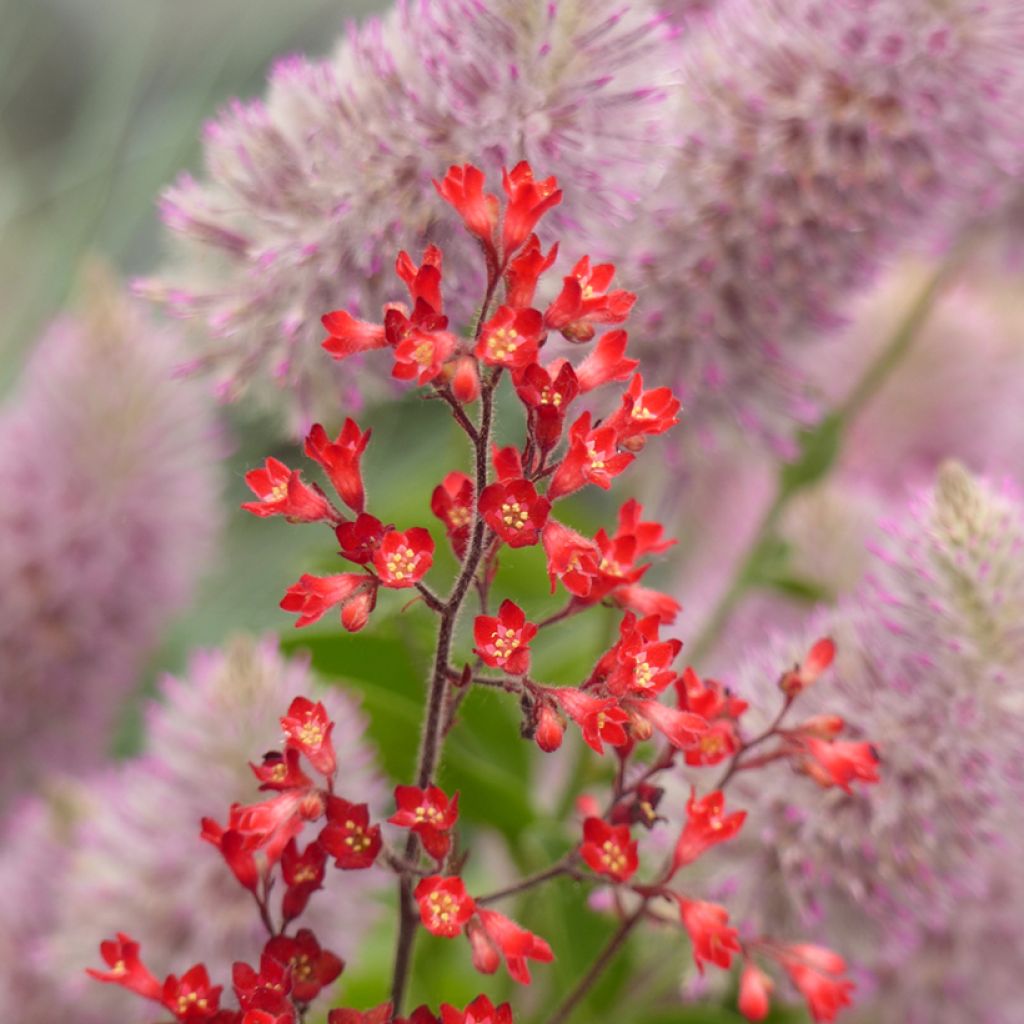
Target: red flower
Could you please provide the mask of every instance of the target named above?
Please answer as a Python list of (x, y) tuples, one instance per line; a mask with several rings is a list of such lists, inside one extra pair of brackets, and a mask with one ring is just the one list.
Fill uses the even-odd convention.
[(629, 825), (611, 825), (598, 817), (587, 817), (583, 825), (584, 841), (580, 847), (580, 854), (591, 869), (597, 873), (606, 875), (620, 882), (625, 882), (636, 872), (638, 865), (637, 842), (631, 839)]
[[(277, 1013), (271, 1012), (261, 1009), (251, 1009), (246, 1011), (240, 1020), (240, 1024), (295, 1024), (295, 1010), (289, 1005), (285, 1006)], [(238, 1024), (238, 1014), (233, 1014), (220, 1021), (220, 1014), (214, 1024)], [(231, 1011), (222, 1011), (222, 1014), (229, 1013)]]
[(180, 1022), (196, 1022), (212, 1019), (218, 1010), (222, 986), (211, 986), (206, 967), (202, 964), (197, 964), (188, 970), (180, 979), (173, 975), (168, 976), (164, 981), (161, 1002)]
[(240, 884), (255, 893), (261, 877), (261, 867), (257, 864), (255, 854), (259, 850), (261, 837), (252, 835), (246, 835), (232, 828), (225, 829), (212, 818), (202, 818), (201, 823), (201, 838), (217, 848), (225, 862)]
[(542, 540), (548, 563), (548, 572), (552, 594), (555, 589), (557, 579), (561, 581), (566, 590), (577, 597), (585, 598), (590, 596), (599, 574), (600, 552), (595, 543), (555, 520), (551, 520), (543, 527)]
[(468, 1006), (463, 1012), (447, 1004), (441, 1004), (441, 1024), (513, 1024), (513, 1020), (510, 1005), (506, 1003), (495, 1007), (488, 997), (481, 995)]
[(536, 359), (539, 341), (543, 333), (543, 322), (539, 312), (531, 308), (514, 308), (510, 306), (501, 306), (490, 320), (482, 326), (480, 338), (474, 350), (478, 358), (487, 365), (519, 369), (531, 365)]
[(407, 285), (415, 309), (419, 308), (419, 313), (414, 312), (413, 320), (422, 320), (426, 315), (424, 304), (431, 313), (440, 315), (443, 311), (443, 305), (441, 291), (442, 269), (442, 251), (435, 245), (431, 244), (424, 249), (422, 266), (417, 267), (405, 250), (400, 251), (396, 259), (395, 272)]
[(260, 958), (260, 968), (258, 972), (245, 962), (235, 962), (232, 967), (232, 977), (233, 987), (240, 1006), (243, 1010), (254, 1009), (268, 1010), (268, 1005), (278, 1000), (291, 1011), (292, 1005), (285, 997), (291, 992), (291, 978), (289, 970), (282, 962), (271, 956), (264, 950)]
[(866, 742), (834, 741), (824, 741), (815, 737), (809, 737), (802, 742), (813, 760), (805, 760), (802, 766), (804, 771), (826, 789), (835, 784), (848, 793), (852, 792), (850, 782), (857, 779), (867, 783), (880, 782), (878, 771), (879, 756), (873, 745)]
[(219, 848), (223, 856), (242, 883), (252, 889), (255, 885), (255, 853), (261, 853), (265, 859), (265, 869), (276, 864), (289, 841), (300, 833), (306, 821), (317, 820), (324, 812), (323, 798), (317, 790), (289, 790), (261, 803), (250, 805), (233, 804), (230, 809), (227, 828), (223, 828), (211, 819), (203, 819), (201, 837)]
[(316, 485), (307, 485), (301, 479), (301, 471), (293, 471), (276, 459), (268, 457), (263, 468), (251, 470), (245, 474), (246, 484), (261, 500), (242, 504), (242, 509), (262, 518), (278, 515), (284, 516), (291, 522), (315, 522), (325, 520), (336, 521), (337, 517), (328, 500)]
[(468, 230), (480, 240), (492, 266), (497, 266), (495, 235), (498, 220), (499, 206), (497, 196), (483, 192), (485, 177), (481, 170), (470, 164), (450, 167), (442, 182), (434, 181), (434, 185), (440, 196), (453, 206), (459, 214)]
[(341, 605), (341, 622), (347, 631), (356, 632), (365, 626), (376, 602), (377, 581), (371, 575), (348, 573), (325, 577), (318, 577), (304, 574), (297, 583), (291, 586), (280, 603), (282, 610), (300, 614), (295, 624), (299, 628), (315, 623), (334, 605)]
[(669, 666), (682, 648), (682, 642), (676, 639), (664, 641), (659, 639), (660, 618), (653, 615), (637, 621), (633, 613), (627, 613), (620, 625), (620, 639), (602, 660), (601, 666), (607, 673), (607, 684), (610, 690), (617, 695), (630, 694), (657, 695), (673, 682), (676, 676)]
[(497, 960), (490, 952), (497, 952), (504, 956), (510, 976), (521, 984), (529, 984), (531, 980), (527, 959), (531, 959), (543, 962), (551, 962), (554, 958), (551, 948), (547, 942), (498, 912), (480, 908), (477, 913), (480, 929), (474, 927), (477, 922), (472, 922), (467, 930), (473, 950), (474, 967), (484, 973), (493, 973), (497, 966)]
[(546, 692), (556, 701), (569, 717), (573, 719), (581, 729), (584, 741), (599, 754), (604, 754), (603, 741), (615, 746), (624, 746), (629, 740), (623, 725), (630, 717), (614, 699), (603, 699), (591, 696), (577, 689), (569, 688), (549, 688)]
[(669, 387), (662, 387), (644, 392), (642, 375), (636, 374), (622, 397), (622, 406), (607, 419), (606, 425), (614, 429), (621, 445), (635, 451), (643, 447), (644, 435), (657, 435), (665, 432), (678, 423), (680, 403)]
[(447, 474), (441, 484), (434, 489), (431, 500), (431, 511), (444, 524), (448, 538), (457, 557), (461, 560), (465, 555), (468, 545), (470, 529), (473, 517), (474, 484), (466, 474), (456, 471)]
[(534, 363), (515, 376), (516, 393), (529, 411), (529, 428), (542, 452), (548, 452), (557, 446), (561, 438), (568, 406), (579, 393), (579, 387), (573, 366), (565, 360), (557, 360), (546, 368)]
[(289, 748), (283, 754), (277, 751), (272, 751), (265, 754), (260, 765), (250, 763), (250, 767), (261, 784), (260, 791), (282, 791), (299, 788), (308, 788), (313, 784), (299, 766), (299, 753), (297, 749)]
[(733, 695), (720, 683), (712, 679), (702, 680), (691, 667), (687, 667), (676, 684), (679, 706), (702, 715), (707, 719), (722, 718), (738, 720), (748, 708), (747, 702)]
[(373, 556), (386, 532), (385, 528), (379, 519), (366, 513), (360, 513), (354, 521), (341, 523), (334, 529), (343, 557), (361, 566), (372, 562)]
[(305, 453), (321, 465), (341, 498), (356, 514), (363, 511), (365, 500), (364, 488), (360, 470), (360, 459), (368, 444), (371, 433), (369, 429), (363, 434), (353, 419), (347, 418), (336, 441), (331, 442), (321, 424), (314, 424), (305, 442)]
[(564, 735), (564, 725), (555, 711), (546, 704), (542, 704), (537, 713), (537, 720), (534, 733), (534, 739), (541, 750), (545, 752), (553, 752), (561, 746)]
[(292, 998), (298, 1003), (308, 1003), (319, 995), (320, 991), (339, 977), (344, 968), (344, 962), (332, 952), (322, 949), (312, 931), (308, 929), (300, 929), (294, 937), (281, 935), (270, 938), (263, 951), (290, 969), (292, 986)]
[(685, 764), (693, 766), (708, 766), (717, 764), (733, 754), (739, 748), (735, 724), (731, 721), (721, 718), (709, 722), (708, 731), (701, 736), (697, 745), (685, 751)]
[(542, 253), (539, 240), (535, 234), (531, 234), (524, 248), (509, 264), (505, 276), (507, 292), (506, 301), (508, 305), (519, 308), (531, 306), (539, 277), (554, 264), (558, 250), (558, 243), (553, 244), (546, 256)]
[(431, 876), (421, 879), (413, 893), (418, 904), (423, 925), (434, 935), (451, 938), (460, 934), (475, 910), (475, 902), (467, 893), (461, 878), (453, 877)]
[(840, 1009), (851, 1004), (851, 994), (854, 987), (853, 982), (845, 978), (846, 964), (842, 957), (823, 947), (807, 944), (787, 946), (780, 961), (794, 985), (807, 1002), (811, 1014), (815, 1022), (828, 1022), (833, 1020)]
[(711, 963), (726, 970), (730, 965), (733, 954), (741, 951), (738, 934), (735, 929), (728, 927), (728, 911), (720, 905), (702, 901), (691, 901), (676, 895), (683, 923), (690, 937), (695, 963), (702, 974), (704, 963)]
[(287, 713), (280, 721), (288, 746), (300, 750), (319, 773), (327, 777), (334, 775), (337, 767), (335, 753), (330, 739), (334, 726), (321, 702), (315, 703), (300, 695), (292, 701)]
[(324, 315), (321, 321), (329, 336), (322, 342), (322, 347), (336, 359), (341, 360), (357, 353), (384, 347), (388, 344), (383, 325), (357, 320), (344, 310), (337, 310)]
[(631, 453), (618, 453), (616, 432), (613, 428), (601, 426), (591, 430), (591, 415), (588, 411), (583, 413), (570, 428), (570, 445), (567, 453), (554, 475), (547, 492), (548, 498), (553, 501), (572, 493), (588, 483), (592, 483), (606, 490), (610, 488), (612, 479), (624, 471), (635, 458)]
[(415, 527), (403, 532), (392, 530), (387, 532), (373, 556), (373, 562), (382, 583), (385, 587), (400, 589), (414, 586), (430, 569), (433, 559), (434, 543), (428, 531), (420, 527)]
[(416, 378), (419, 385), (423, 385), (435, 379), (441, 374), (443, 365), (449, 359), (456, 347), (456, 338), (445, 330), (425, 330), (413, 326), (396, 346), (394, 351), (395, 363), (391, 375), (398, 379), (409, 380)]
[(802, 664), (796, 665), (793, 670), (784, 673), (779, 682), (780, 687), (787, 696), (794, 697), (816, 681), (833, 662), (836, 650), (834, 641), (828, 637), (817, 641), (812, 647)]
[(768, 1015), (770, 1008), (770, 995), (774, 986), (771, 978), (750, 961), (745, 966), (740, 979), (738, 1006), (739, 1010), (749, 1021), (761, 1021)]
[(526, 161), (522, 161), (510, 171), (503, 170), (503, 187), (509, 199), (505, 214), (502, 236), (502, 256), (507, 262), (530, 236), (541, 217), (549, 210), (561, 202), (562, 192), (557, 187), (556, 179), (552, 176), (542, 181), (534, 181), (532, 169)]
[(474, 623), (475, 652), (489, 666), (499, 668), (512, 675), (521, 675), (528, 671), (530, 658), (529, 643), (535, 637), (538, 628), (535, 624), (526, 621), (525, 614), (516, 604), (506, 599), (501, 603), (498, 616), (477, 616)]
[(291, 920), (301, 915), (304, 911), (311, 895), (322, 887), (325, 871), (327, 854), (322, 845), (316, 840), (308, 844), (305, 850), (300, 854), (294, 838), (284, 849), (281, 860), (282, 874), (287, 888), (282, 901), (282, 910), (285, 920)]
[[(328, 1015), (328, 1024), (388, 1024), (392, 1019), (392, 1007), (391, 1002), (366, 1011), (362, 1011), (351, 1009), (332, 1009)], [(409, 1024), (420, 1024), (414, 1017)], [(393, 1024), (399, 1024), (399, 1020), (395, 1020)]]
[(328, 796), (326, 806), (327, 824), (320, 833), (319, 840), (327, 854), (335, 858), (335, 866), (344, 870), (355, 870), (368, 868), (373, 864), (382, 847), (379, 825), (370, 826), (368, 805), (364, 804), (353, 804), (336, 796)]
[(598, 341), (595, 347), (576, 368), (575, 372), (581, 393), (586, 393), (609, 382), (626, 380), (639, 364), (637, 360), (627, 359), (624, 355), (628, 340), (628, 334), (622, 330), (615, 330), (606, 333)]
[(414, 1010), (408, 1018), (395, 1018), (392, 1024), (440, 1024), (439, 1018), (428, 1009), (427, 1005), (421, 1005)]
[(395, 798), (398, 810), (388, 821), (392, 824), (409, 829), (417, 834), (429, 855), (441, 863), (447, 855), (451, 845), (450, 831), (458, 820), (458, 792), (450, 800), (439, 787), (431, 786), (425, 791), (417, 787), (398, 785), (395, 790)]
[(517, 548), (535, 545), (548, 519), (551, 504), (546, 497), (539, 496), (533, 484), (524, 479), (491, 483), (482, 492), (479, 506), (481, 514), (489, 527), (510, 547)]
[(616, 268), (611, 264), (600, 264), (591, 268), (589, 257), (584, 255), (578, 262), (570, 275), (565, 277), (561, 292), (544, 314), (545, 324), (559, 331), (571, 342), (585, 342), (591, 340), (595, 333), (594, 324), (615, 324), (624, 322), (636, 300), (636, 295), (624, 290), (617, 290), (606, 294)]
[(692, 791), (687, 806), (687, 821), (677, 841), (673, 855), (671, 870), (673, 874), (681, 867), (695, 861), (710, 847), (732, 839), (741, 829), (746, 817), (746, 811), (738, 811), (728, 815), (724, 814), (724, 797), (721, 791), (715, 791), (698, 800)]
[(125, 933), (117, 933), (116, 940), (106, 940), (100, 943), (100, 954), (110, 970), (104, 971), (88, 967), (86, 973), (94, 979), (102, 982), (118, 984), (139, 995), (152, 1000), (160, 1001), (162, 997), (162, 986), (142, 962), (139, 956), (139, 944)]
[(666, 737), (673, 746), (685, 750), (698, 743), (701, 736), (707, 731), (708, 725), (704, 718), (690, 712), (680, 711), (652, 700), (629, 700), (626, 705), (638, 714)]

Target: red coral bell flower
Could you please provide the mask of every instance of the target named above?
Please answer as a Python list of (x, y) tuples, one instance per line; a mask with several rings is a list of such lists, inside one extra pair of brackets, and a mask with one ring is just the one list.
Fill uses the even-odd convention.
[(307, 697), (300, 696), (293, 699), (287, 713), (280, 721), (288, 746), (300, 751), (320, 774), (329, 777), (335, 774), (337, 766), (336, 757), (331, 738), (334, 725), (322, 703), (310, 701)]
[(163, 1005), (183, 1024), (210, 1020), (218, 1013), (221, 986), (211, 986), (205, 965), (197, 963), (179, 978), (173, 975), (168, 976), (163, 984), (162, 999)]
[(392, 530), (385, 534), (373, 556), (373, 562), (382, 585), (389, 588), (399, 589), (415, 586), (431, 567), (433, 562), (434, 543), (428, 530), (421, 527), (414, 527), (404, 532)]
[(536, 545), (550, 513), (550, 502), (546, 497), (538, 495), (535, 486), (527, 480), (521, 478), (492, 483), (485, 488), (480, 499), (480, 511), (486, 523), (503, 542), (514, 548), (518, 548)]
[(337, 979), (344, 969), (344, 961), (332, 952), (321, 947), (313, 932), (308, 929), (300, 929), (294, 936), (278, 935), (270, 939), (264, 948), (264, 952), (290, 969), (292, 998), (298, 1003), (307, 1003), (316, 998), (323, 989)]
[(371, 825), (368, 804), (353, 804), (339, 797), (327, 796), (326, 809), (327, 823), (320, 833), (318, 840), (328, 855), (335, 858), (335, 866), (343, 870), (359, 870), (368, 868), (373, 865), (382, 847), (381, 829), (379, 825)]
[(438, 786), (430, 786), (426, 790), (413, 786), (400, 785), (395, 788), (396, 814), (388, 819), (389, 823), (408, 829), (417, 834), (428, 854), (439, 862), (443, 861), (451, 847), (450, 832), (458, 820), (458, 792), (450, 799)]
[(738, 834), (747, 816), (745, 811), (738, 811), (725, 815), (725, 801), (721, 791), (714, 791), (698, 800), (692, 791), (687, 804), (687, 821), (678, 838), (673, 854), (671, 870), (672, 875), (682, 867), (695, 861), (712, 846), (728, 841)]
[(163, 989), (161, 984), (142, 962), (139, 955), (140, 945), (126, 933), (117, 933), (116, 939), (103, 941), (100, 945), (100, 955), (109, 968), (105, 971), (88, 967), (85, 972), (96, 981), (117, 984), (145, 998), (161, 1002)]
[[(505, 959), (510, 976), (522, 985), (530, 984), (531, 977), (527, 961), (551, 962), (554, 958), (553, 951), (547, 942), (507, 917), (495, 911), (481, 908), (477, 912), (477, 919), (487, 940)], [(476, 945), (471, 937), (471, 943), (474, 947), (474, 965), (484, 973), (494, 973), (490, 968), (492, 961), (488, 958), (481, 958), (479, 965), (476, 953)]]
[(462, 878), (454, 877), (429, 876), (420, 880), (414, 892), (424, 927), (433, 934), (442, 937), (453, 938), (461, 933), (476, 909), (475, 901), (467, 894)]
[(628, 881), (638, 868), (637, 841), (631, 839), (629, 825), (612, 825), (597, 817), (587, 817), (583, 824), (584, 840), (580, 847), (580, 854), (589, 867), (598, 874), (606, 875), (618, 882)]
[(375, 349), (386, 347), (388, 343), (384, 326), (355, 319), (345, 310), (338, 310), (325, 314), (321, 319), (322, 324), (329, 334), (322, 342), (322, 347), (335, 359), (342, 360), (352, 355)]
[(301, 471), (291, 469), (275, 458), (268, 457), (263, 467), (246, 472), (245, 481), (260, 501), (242, 503), (242, 509), (262, 518), (279, 515), (294, 523), (307, 523), (323, 521), (335, 521), (339, 518), (323, 493), (317, 486), (304, 483), (301, 478)]
[(534, 363), (537, 356), (539, 343), (544, 333), (542, 317), (539, 312), (531, 308), (516, 308), (509, 306), (501, 306), (490, 320), (482, 326), (479, 340), (473, 351), (485, 365), (504, 367), (510, 369), (522, 369)]
[(525, 613), (513, 602), (506, 599), (501, 603), (498, 616), (477, 616), (474, 623), (475, 653), (489, 666), (499, 668), (512, 675), (522, 675), (528, 671), (530, 659), (529, 642), (537, 635), (538, 625), (526, 621)]
[(731, 964), (733, 955), (741, 952), (738, 931), (728, 926), (729, 916), (727, 910), (720, 905), (704, 901), (690, 900), (676, 895), (682, 921), (690, 937), (695, 964), (702, 974), (706, 962), (727, 970)]
[(376, 602), (377, 581), (372, 575), (347, 573), (328, 577), (318, 577), (304, 574), (297, 583), (291, 586), (280, 603), (281, 609), (300, 615), (295, 624), (298, 629), (316, 622), (333, 606), (341, 605), (341, 622), (348, 632), (357, 632), (365, 626)]
[(336, 440), (331, 441), (322, 425), (315, 423), (305, 441), (305, 453), (321, 465), (338, 494), (347, 506), (357, 513), (363, 512), (365, 503), (365, 492), (360, 467), (361, 457), (367, 446), (371, 435), (371, 429), (363, 432), (351, 418), (347, 418)]

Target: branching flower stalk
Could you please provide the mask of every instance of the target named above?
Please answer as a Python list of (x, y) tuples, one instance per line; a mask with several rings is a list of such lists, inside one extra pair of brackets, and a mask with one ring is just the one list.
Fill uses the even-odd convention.
[[(680, 610), (673, 598), (642, 585), (647, 557), (672, 545), (635, 499), (621, 505), (616, 530), (586, 537), (554, 517), (556, 503), (592, 484), (607, 490), (655, 437), (676, 425), (680, 404), (668, 388), (645, 389), (621, 328), (637, 297), (611, 285), (615, 267), (580, 258), (545, 311), (532, 306), (538, 280), (554, 261), (555, 246), (545, 253), (533, 229), (562, 196), (555, 179), (537, 180), (526, 162), (502, 173), (504, 201), (485, 191), (484, 173), (472, 165), (454, 166), (436, 186), (480, 245), (486, 284), (475, 327), (466, 340), (451, 332), (442, 304), (442, 251), (429, 245), (418, 265), (402, 251), (395, 264), (411, 302), (386, 304), (382, 324), (363, 321), (340, 309), (323, 316), (326, 351), (338, 359), (383, 348), (392, 352), (394, 377), (415, 382), (448, 407), (471, 447), (473, 476), (452, 470), (435, 489), (430, 502), (460, 565), (445, 598), (425, 582), (436, 548), (428, 529), (400, 529), (369, 514), (360, 464), (371, 435), (348, 418), (336, 439), (314, 423), (304, 445), (342, 502), (273, 457), (245, 478), (256, 499), (242, 506), (254, 515), (328, 526), (355, 571), (324, 577), (303, 575), (280, 602), (302, 628), (336, 608), (346, 631), (364, 629), (382, 591), (408, 590), (438, 621), (415, 777), (394, 789), (395, 812), (386, 822), (406, 835), (397, 845), (371, 817), (370, 807), (338, 792), (332, 721), (323, 705), (297, 696), (281, 720), (284, 743), (251, 767), (270, 797), (260, 804), (231, 806), (226, 825), (205, 818), (201, 831), (251, 897), (269, 936), (258, 967), (236, 962), (232, 977), (237, 1009), (221, 1008), (221, 992), (201, 963), (160, 983), (141, 961), (137, 943), (124, 933), (100, 947), (108, 969), (89, 971), (97, 980), (122, 985), (159, 1004), (181, 1024), (297, 1024), (345, 966), (307, 927), (290, 932), (322, 885), (329, 860), (345, 872), (380, 866), (396, 875), (399, 905), (390, 999), (366, 1011), (343, 1006), (330, 1010), (327, 1024), (512, 1024), (512, 1009), (481, 996), (461, 1010), (447, 1004), (403, 1015), (415, 944), (422, 929), (445, 940), (465, 936), (476, 971), (491, 975), (502, 965), (521, 984), (531, 983), (530, 961), (546, 963), (556, 955), (548, 942), (491, 906), (563, 876), (612, 887), (621, 923), (610, 944), (557, 1010), (554, 1021), (566, 1019), (656, 900), (676, 906), (699, 969), (710, 963), (727, 970), (738, 957), (745, 972), (739, 1007), (753, 1021), (768, 1013), (766, 963), (780, 968), (822, 1022), (851, 1002), (843, 958), (821, 947), (780, 943), (769, 935), (742, 940), (725, 907), (700, 899), (683, 870), (740, 831), (747, 812), (726, 810), (722, 787), (736, 774), (783, 762), (825, 788), (878, 780), (877, 755), (869, 743), (839, 741), (845, 723), (833, 717), (783, 726), (799, 695), (830, 666), (835, 648), (826, 638), (780, 677), (783, 706), (766, 732), (747, 738), (741, 720), (748, 706), (715, 682), (671, 667), (683, 644), (660, 635)], [(520, 704), (523, 736), (548, 754), (560, 748), (569, 721), (598, 756), (614, 752), (614, 779), (606, 806), (587, 802), (580, 836), (548, 867), (481, 896), (471, 895), (462, 876), (463, 850), (456, 840), (460, 798), (435, 784), (446, 738), (457, 725), (460, 702), (475, 685), (506, 692)], [(622, 610), (617, 638), (577, 686), (552, 685), (531, 675), (531, 646), (542, 630), (602, 604)], [(642, 870), (633, 828), (659, 828), (657, 776), (681, 763), (725, 773), (716, 789), (689, 797), (684, 823), (663, 866)], [(490, 602), (502, 549), (543, 546), (552, 593), (561, 583), (569, 599), (559, 611), (536, 623), (512, 599)], [(521, 446), (497, 447), (492, 439), (495, 393), (509, 377), (524, 415)], [(557, 334), (574, 346), (594, 344), (583, 360), (540, 362), (541, 350)], [(472, 623), (473, 655), (461, 652), (460, 616), (474, 591), (480, 604)], [(612, 413), (596, 419), (594, 402), (599, 388), (628, 380)], [(666, 746), (646, 762), (646, 745), (657, 732)], [(299, 845), (311, 825), (318, 834)], [(585, 407), (569, 422), (569, 407)]]

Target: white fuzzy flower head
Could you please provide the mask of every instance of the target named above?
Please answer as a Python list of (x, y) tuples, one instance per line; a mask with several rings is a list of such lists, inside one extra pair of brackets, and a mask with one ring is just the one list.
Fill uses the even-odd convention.
[[(274, 641), (237, 638), (224, 649), (196, 654), (185, 677), (164, 679), (160, 702), (152, 704), (147, 719), (148, 742), (145, 755), (79, 787), (77, 822), (62, 841), (54, 829), (41, 841), (24, 842), (16, 837), (0, 862), (0, 875), (12, 881), (39, 855), (57, 864), (32, 896), (37, 922), (30, 930), (36, 984), (50, 994), (48, 1017), (17, 1012), (13, 1017), (34, 1024), (53, 1019), (53, 994), (67, 1006), (78, 1006), (82, 1024), (112, 1020), (148, 1022), (151, 1009), (120, 989), (95, 983), (83, 975), (83, 967), (98, 965), (98, 942), (124, 930), (141, 942), (143, 959), (160, 978), (205, 961), (215, 982), (230, 984), (230, 966), (235, 959), (256, 963), (266, 936), (251, 895), (238, 884), (215, 848), (199, 839), (201, 817), (225, 820), (230, 803), (254, 803), (263, 798), (248, 764), (281, 744), (279, 719), (297, 694), (320, 698), (335, 724), (333, 739), (339, 760), (339, 794), (379, 810), (385, 792), (364, 737), (366, 720), (352, 701), (337, 689), (317, 691), (305, 661), (281, 656)], [(322, 944), (348, 960), (358, 955), (359, 940), (374, 921), (374, 898), (387, 882), (374, 870), (348, 874), (328, 866), (324, 890), (314, 894), (301, 921), (315, 931)], [(26, 910), (18, 920), (33, 918)]]
[(266, 100), (232, 103), (205, 131), (205, 179), (182, 178), (162, 199), (164, 223), (185, 243), (175, 265), (139, 287), (180, 316), (200, 319), (200, 365), (212, 367), (228, 399), (252, 387), (275, 408), (287, 408), (297, 429), (354, 401), (351, 367), (334, 366), (320, 349), (322, 313), (341, 307), (365, 319), (379, 319), (381, 303), (400, 298), (392, 265), (400, 247), (418, 254), (427, 239), (446, 246), (446, 296), (451, 313), (465, 317), (480, 298), (480, 257), (430, 185), (453, 163), (474, 162), (490, 175), (525, 158), (543, 175), (557, 174), (565, 193), (563, 226), (586, 214), (611, 219), (640, 194), (660, 138), (659, 117), (671, 68), (670, 28), (654, 3), (611, 0), (403, 0), (389, 15), (349, 31), (329, 61), (290, 57), (274, 66)]
[(752, 810), (742, 836), (726, 853), (733, 865), (717, 881), (755, 928), (786, 936), (826, 937), (860, 968), (865, 1019), (882, 1024), (1014, 1024), (1024, 995), (1024, 982), (1011, 952), (1024, 942), (1024, 879), (1019, 868), (1024, 849), (1024, 507), (1016, 494), (973, 478), (957, 464), (946, 465), (935, 486), (889, 527), (860, 596), (814, 622), (807, 636), (777, 641), (740, 667), (738, 689), (760, 706), (771, 699), (779, 666), (797, 661), (812, 635), (833, 634), (840, 650), (834, 669), (799, 699), (797, 718), (819, 712), (840, 713), (857, 735), (872, 740), (881, 754), (882, 783), (849, 796), (796, 781), (783, 769), (737, 780), (734, 799)]
[(179, 332), (157, 327), (98, 269), (89, 279), (81, 311), (57, 321), (41, 339), (7, 407), (0, 411), (0, 475), (6, 483), (0, 510), (0, 640), (0, 741), (4, 748), (0, 806), (45, 771), (82, 769), (105, 757), (118, 714), (162, 628), (190, 596), (208, 559), (220, 524), (218, 464), (221, 447), (207, 397), (195, 383), (173, 379), (173, 368), (184, 355)]

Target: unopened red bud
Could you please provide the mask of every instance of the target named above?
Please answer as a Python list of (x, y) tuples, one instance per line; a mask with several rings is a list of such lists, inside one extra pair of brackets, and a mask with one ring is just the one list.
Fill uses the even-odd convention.
[(635, 454), (641, 452), (644, 448), (646, 444), (646, 438), (642, 435), (626, 436), (619, 439), (619, 447), (630, 452)]
[(747, 963), (741, 977), (738, 1004), (739, 1011), (750, 1021), (761, 1021), (767, 1016), (770, 1008), (770, 994), (773, 987), (772, 979), (753, 963)]
[(595, 817), (600, 818), (602, 814), (600, 806), (596, 798), (588, 794), (583, 794), (577, 798), (575, 806), (577, 814), (584, 819)]
[(582, 320), (564, 325), (561, 329), (561, 333), (565, 339), (573, 343), (580, 344), (586, 343), (592, 340), (596, 334), (595, 327), (591, 324)]
[(479, 377), (475, 360), (468, 356), (462, 356), (457, 360), (451, 382), (452, 392), (458, 401), (464, 403), (472, 402), (479, 396), (480, 388)]
[(535, 735), (535, 739), (540, 749), (546, 752), (553, 752), (561, 746), (564, 734), (564, 727), (559, 717), (554, 710), (547, 705), (543, 705), (539, 710)]

